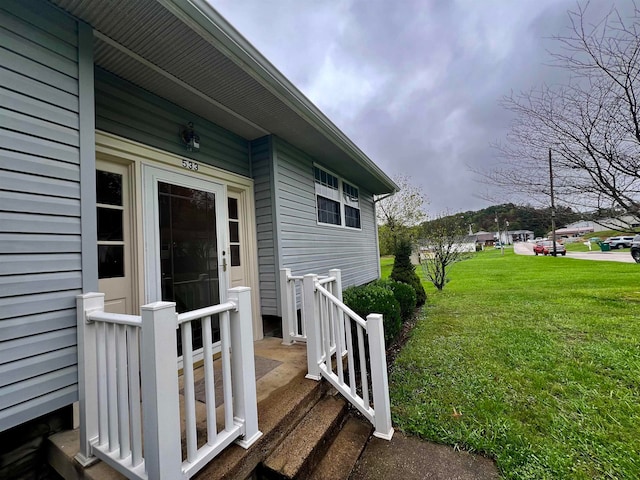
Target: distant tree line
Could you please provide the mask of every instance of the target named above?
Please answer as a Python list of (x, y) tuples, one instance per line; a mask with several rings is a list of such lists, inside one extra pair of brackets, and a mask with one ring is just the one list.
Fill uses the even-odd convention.
[[(505, 221), (509, 222), (508, 230), (532, 230), (536, 237), (544, 237), (551, 229), (551, 213), (550, 208), (536, 208), (532, 206), (520, 206), (510, 203), (488, 207), (477, 211), (467, 211), (426, 221), (418, 225), (407, 228), (408, 236), (412, 239), (417, 240), (425, 237), (445, 220), (450, 217), (455, 218), (462, 232), (468, 232), (470, 228), (473, 233), (480, 231), (497, 232), (496, 217), (499, 221), (501, 229), (505, 229)], [(589, 220), (607, 216), (615, 212), (602, 211), (589, 214), (576, 212), (567, 207), (556, 207), (556, 224), (558, 228), (568, 224), (582, 220)], [(380, 255), (392, 255), (394, 251), (392, 236), (387, 224), (379, 225)]]

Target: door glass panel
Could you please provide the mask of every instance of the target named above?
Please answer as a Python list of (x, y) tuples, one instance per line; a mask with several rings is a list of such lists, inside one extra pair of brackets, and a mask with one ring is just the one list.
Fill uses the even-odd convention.
[(228, 213), (229, 219), (233, 219), (237, 220), (239, 219), (238, 214), (238, 200), (235, 198), (228, 198)]
[(121, 277), (125, 277), (124, 262), (124, 245), (98, 245), (98, 265), (99, 279)]
[(118, 205), (122, 205), (122, 175), (116, 173), (97, 170), (96, 175), (96, 199), (98, 204)]
[(98, 279), (125, 277), (124, 256), (124, 231), (123, 214), (124, 210), (122, 193), (123, 177), (118, 173), (96, 170), (96, 177), (97, 223), (98, 257)]
[(230, 245), (231, 262), (231, 266), (239, 266), (241, 265), (240, 258), (240, 246), (238, 245)]
[[(159, 212), (161, 275), (161, 288), (162, 300), (175, 302), (178, 314), (220, 303), (218, 269), (215, 205), (215, 197), (213, 193), (159, 182)], [(194, 349), (202, 347), (201, 329), (198, 322), (193, 322), (193, 339)], [(219, 340), (218, 316), (212, 320), (215, 341)]]
[(230, 254), (231, 266), (241, 266), (240, 253), (240, 237), (239, 218), (238, 199), (230, 197), (228, 199), (228, 218), (230, 250)]
[(229, 236), (230, 242), (235, 243), (239, 243), (239, 223), (236, 221), (231, 221), (230, 219), (229, 224)]
[(97, 207), (97, 239), (100, 241), (123, 241), (123, 211), (117, 209), (102, 207)]

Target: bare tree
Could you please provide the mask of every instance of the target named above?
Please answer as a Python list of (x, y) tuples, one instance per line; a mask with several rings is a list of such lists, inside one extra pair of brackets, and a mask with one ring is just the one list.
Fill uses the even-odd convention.
[(550, 148), (553, 155), (553, 174), (555, 195), (559, 202), (591, 211), (606, 210), (629, 214), (637, 220), (640, 216), (640, 108), (638, 104), (640, 91), (640, 38), (639, 11), (634, 3), (634, 16), (625, 20), (614, 7), (598, 24), (588, 24), (586, 14), (589, 7), (588, 3), (569, 13), (571, 25), (570, 35), (555, 37), (560, 48), (552, 55), (556, 65), (570, 73), (570, 79), (565, 85), (540, 87), (518, 95), (513, 94), (503, 100), (502, 105), (516, 116), (505, 142), (496, 145), (502, 160), (498, 166), (484, 175), (485, 180), (501, 188), (512, 196), (548, 203), (550, 192), (548, 153)]
[(392, 239), (393, 246), (395, 245), (397, 238), (404, 235), (408, 235), (411, 228), (417, 226), (426, 220), (427, 215), (424, 209), (428, 202), (421, 189), (410, 182), (407, 176), (400, 175), (393, 178), (394, 182), (398, 185), (399, 191), (390, 196), (385, 196), (376, 200), (376, 214), (379, 225), (385, 225)]
[[(427, 248), (424, 258), (421, 262), (424, 274), (438, 290), (442, 290), (448, 281), (447, 275), (453, 264), (470, 257), (473, 253), (465, 248), (471, 242), (467, 242), (467, 236), (463, 217), (445, 213), (440, 215), (436, 219), (425, 224), (425, 241)], [(475, 243), (472, 251), (475, 251)]]

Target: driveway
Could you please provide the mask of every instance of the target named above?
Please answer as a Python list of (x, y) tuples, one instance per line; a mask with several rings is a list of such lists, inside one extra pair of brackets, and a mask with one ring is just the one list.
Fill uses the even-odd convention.
[[(599, 250), (595, 250), (588, 252), (567, 252), (566, 258), (570, 258), (584, 260), (611, 261), (626, 263), (634, 263), (628, 249), (621, 251), (602, 252)], [(514, 244), (514, 253), (521, 255), (534, 255), (533, 250), (533, 243), (519, 242)]]

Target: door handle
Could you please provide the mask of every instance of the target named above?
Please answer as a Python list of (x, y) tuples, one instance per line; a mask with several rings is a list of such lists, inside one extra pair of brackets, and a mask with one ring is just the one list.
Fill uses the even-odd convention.
[(226, 257), (223, 257), (223, 261), (222, 265), (223, 267), (223, 271), (225, 271), (226, 273), (227, 267), (227, 262)]

